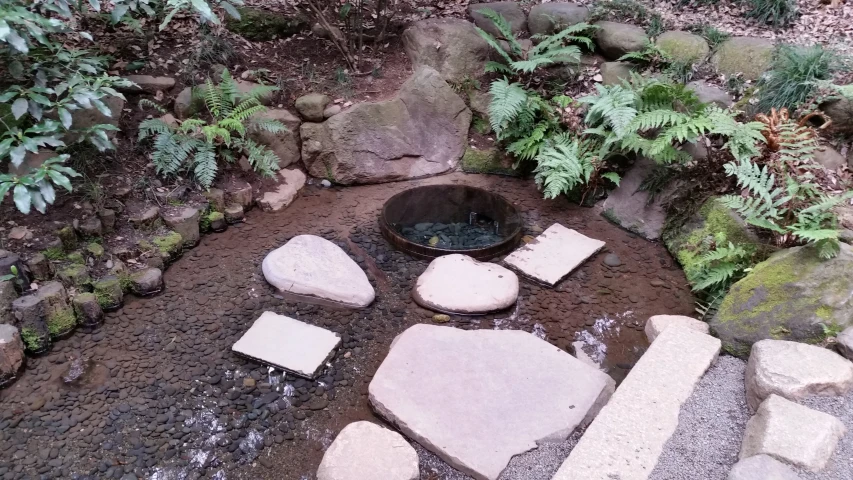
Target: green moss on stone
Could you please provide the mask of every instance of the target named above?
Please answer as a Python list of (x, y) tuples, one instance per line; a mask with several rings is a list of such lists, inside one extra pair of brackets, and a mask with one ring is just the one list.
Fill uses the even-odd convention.
[(182, 245), (182, 236), (178, 233), (173, 231), (166, 234), (154, 237), (152, 241), (153, 244), (162, 256), (166, 257), (170, 257), (180, 252)]
[(71, 226), (67, 226), (57, 230), (56, 233), (60, 240), (64, 249), (68, 252), (77, 248), (78, 242), (76, 233)]
[(56, 261), (60, 261), (66, 259), (66, 255), (63, 250), (59, 247), (51, 247), (46, 249), (42, 252), (48, 260)]
[(231, 31), (240, 35), (249, 40), (256, 41), (268, 41), (277, 38), (285, 38), (293, 35), (303, 30), (308, 25), (303, 18), (296, 16), (287, 16), (259, 9), (243, 7), (238, 9), (241, 19), (228, 18), (225, 26)]
[(71, 307), (53, 312), (48, 318), (47, 321), (48, 330), (53, 337), (67, 333), (76, 326), (76, 318), (72, 309)]
[(224, 214), (221, 212), (216, 211), (212, 211), (207, 215), (207, 219), (209, 222), (220, 221), (224, 219)]
[(818, 317), (824, 320), (828, 320), (832, 319), (834, 311), (832, 307), (826, 305), (822, 305), (815, 312)]
[(45, 347), (44, 342), (41, 336), (32, 328), (25, 327), (20, 330), (22, 340), (25, 345), (27, 350), (32, 351), (39, 351)]
[(104, 248), (99, 243), (95, 242), (91, 242), (86, 246), (86, 250), (95, 257), (99, 258), (103, 256), (105, 252)]
[(485, 149), (481, 150), (468, 147), (460, 162), (463, 171), (468, 173), (489, 174), (513, 176), (519, 176), (519, 172), (503, 162), (501, 156), (496, 149)]
[(118, 307), (121, 304), (123, 295), (122, 296), (123, 289), (119, 277), (107, 277), (94, 282), (93, 287), (95, 297), (99, 305), (104, 309), (110, 309)]
[(79, 265), (85, 264), (85, 259), (81, 252), (76, 251), (69, 253), (65, 258), (70, 262), (74, 264)]
[(90, 283), (91, 279), (85, 266), (81, 264), (72, 264), (62, 269), (58, 272), (58, 276), (66, 286), (74, 286), (81, 287)]

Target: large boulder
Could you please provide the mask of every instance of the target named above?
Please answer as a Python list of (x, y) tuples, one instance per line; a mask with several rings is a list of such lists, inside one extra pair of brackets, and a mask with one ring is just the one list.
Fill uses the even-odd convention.
[(363, 270), (338, 246), (324, 238), (312, 235), (299, 235), (291, 239), (284, 245), (270, 252), (262, 262), (263, 275), (268, 282), (283, 292), (310, 301), (354, 308), (366, 307), (375, 299), (375, 292)]
[(646, 47), (650, 40), (643, 29), (635, 25), (606, 21), (596, 22), (596, 24), (599, 28), (595, 35), (595, 39), (600, 49), (605, 56), (610, 59), (615, 60), (629, 52), (639, 51)]
[(465, 20), (452, 18), (431, 18), (416, 22), (405, 30), (402, 37), (405, 51), (415, 69), (425, 65), (434, 69), (445, 79), (459, 81), (467, 78), (476, 78), (483, 74), (485, 63), (489, 57), (491, 48), (476, 31), (473, 24)]
[[(843, 98), (834, 98), (825, 102), (820, 105), (820, 109), (833, 121), (832, 128), (837, 131), (844, 133), (853, 133), (853, 100)], [(851, 168), (853, 168), (853, 161), (850, 160)], [(848, 155), (848, 159), (853, 158)]]
[(644, 157), (640, 157), (622, 179), (618, 187), (612, 191), (604, 201), (600, 202), (600, 208), (603, 216), (614, 223), (649, 240), (656, 240), (661, 236), (666, 220), (665, 202), (674, 189), (673, 182), (652, 200), (649, 192), (640, 189), (643, 182), (652, 173), (656, 166), (654, 161)]
[(656, 43), (658, 47), (676, 61), (694, 63), (700, 62), (710, 53), (710, 48), (706, 41), (703, 37), (683, 31), (670, 31), (662, 34), (657, 38)]
[(634, 71), (635, 67), (631, 62), (606, 62), (601, 65), (600, 70), (603, 85), (617, 85), (621, 84), (623, 80), (630, 80), (632, 71)]
[[(368, 387), (370, 403), (379, 414), (406, 434), (456, 468), (478, 479), (497, 479), (512, 457), (537, 447), (538, 443), (565, 440), (575, 429), (589, 424), (608, 400), (614, 389), (614, 381), (604, 373), (529, 333), (516, 330), (465, 330), (417, 323), (397, 337)], [(514, 395), (507, 392), (526, 392), (522, 395)]]
[(498, 2), (470, 4), (468, 8), (468, 13), (476, 25), (480, 28), (498, 38), (500, 38), (501, 34), (493, 22), (484, 16), (481, 11), (484, 9), (490, 9), (502, 16), (509, 24), (513, 34), (518, 34), (527, 30), (527, 18), (524, 12), (518, 3), (509, 1)]
[(417, 303), (427, 308), (441, 311), (467, 314), (491, 312), (507, 308), (516, 303), (519, 289), (519, 282), (515, 273), (499, 265), (486, 262), (480, 262), (466, 255), (454, 254), (439, 257), (432, 261), (427, 269), (418, 279), (413, 292), (413, 297)]
[(795, 247), (777, 252), (767, 260), (758, 264), (747, 276), (733, 285), (721, 304), (717, 313), (710, 323), (712, 329), (722, 341), (725, 350), (731, 354), (746, 357), (753, 343), (765, 339), (777, 339), (816, 343), (824, 339), (824, 326), (848, 327), (853, 324), (853, 299), (850, 294), (853, 289), (853, 247), (841, 243), (839, 256), (829, 260), (822, 260), (813, 247)]
[(752, 37), (733, 37), (721, 44), (717, 49), (711, 60), (712, 63), (719, 73), (729, 76), (743, 74), (743, 78), (747, 80), (757, 80), (769, 67), (773, 57), (774, 45), (773, 41), (769, 39)]
[(305, 123), (301, 125), (302, 159), (311, 175), (344, 185), (378, 183), (424, 177), (443, 173), (455, 167), (465, 150), (471, 114), (464, 102), (433, 68), (421, 66), (405, 83), (395, 98), (375, 103), (362, 103), (332, 117), (321, 124)]
[(255, 131), (250, 134), (250, 137), (257, 142), (270, 148), (276, 155), (279, 159), (279, 167), (284, 168), (300, 160), (300, 147), (299, 128), (301, 121), (297, 116), (284, 109), (271, 109), (260, 113), (256, 116), (260, 120), (273, 120), (278, 121), (286, 127), (287, 131), (278, 133), (272, 133), (264, 131)]
[(348, 425), (339, 433), (324, 455), (317, 472), (317, 480), (417, 480), (419, 476), (418, 454), (400, 434), (367, 421), (359, 421)]
[(531, 9), (527, 20), (530, 33), (534, 35), (540, 34), (547, 35), (554, 33), (559, 29), (568, 27), (586, 21), (589, 15), (589, 9), (585, 6), (579, 5), (572, 3), (551, 2), (534, 5)]

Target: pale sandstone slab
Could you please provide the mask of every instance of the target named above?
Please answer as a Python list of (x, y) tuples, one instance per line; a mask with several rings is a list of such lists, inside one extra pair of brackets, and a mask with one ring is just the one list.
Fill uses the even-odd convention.
[(277, 211), (286, 207), (292, 203), (296, 197), (298, 193), (304, 186), (306, 182), (306, 176), (301, 170), (295, 169), (283, 169), (278, 172), (276, 180), (279, 182), (279, 186), (274, 190), (265, 193), (259, 201), (260, 208), (265, 211)]
[(843, 395), (853, 387), (853, 363), (830, 350), (820, 347), (797, 342), (768, 339), (753, 343), (745, 375), (747, 400), (750, 407), (754, 412), (764, 399), (773, 394), (792, 400), (798, 400), (810, 395), (823, 395), (828, 396)]
[(418, 456), (413, 447), (398, 433), (366, 421), (360, 421), (348, 425), (340, 432), (324, 455), (317, 472), (317, 480), (417, 480), (419, 476)]
[(677, 315), (656, 315), (649, 318), (645, 326), (644, 331), (650, 344), (665, 329), (676, 325), (692, 329), (705, 334), (709, 334), (710, 330), (708, 324), (699, 320), (690, 317)]
[(375, 292), (365, 273), (340, 247), (321, 237), (310, 235), (300, 235), (294, 237), (281, 247), (269, 253), (262, 262), (262, 270), (266, 280), (283, 292), (296, 295), (309, 301), (316, 300), (353, 308), (361, 308), (370, 304), (375, 298)]
[(398, 336), (369, 386), (370, 402), (378, 414), (396, 426), (404, 433), (458, 469), (480, 480), (497, 478), (513, 456), (535, 448), (539, 442), (563, 440), (578, 427), (591, 421), (612, 393), (614, 381), (605, 374), (527, 332), (483, 330), (469, 331), (447, 327), (420, 324), (411, 327)]
[(496, 264), (478, 261), (466, 255), (453, 254), (439, 257), (432, 261), (427, 269), (418, 279), (413, 292), (413, 297), (417, 303), (427, 308), (456, 313), (483, 313), (507, 308), (515, 303), (518, 295), (519, 287), (518, 277), (511, 271)]
[(263, 313), (232, 347), (232, 351), (239, 354), (307, 378), (313, 378), (317, 376), (325, 363), (330, 359), (341, 340), (337, 334), (328, 330), (305, 323), (295, 319), (267, 311)]
[(690, 396), (695, 386), (719, 354), (721, 344), (718, 339), (681, 326), (674, 326), (664, 330), (627, 376), (610, 400), (591, 424), (552, 480), (640, 480), (649, 478), (666, 443), (677, 427), (681, 407)]
[(726, 480), (800, 480), (800, 477), (794, 472), (792, 468), (770, 456), (761, 454), (753, 456), (740, 461), (733, 466)]
[(748, 421), (740, 454), (740, 460), (759, 454), (764, 454), (811, 471), (819, 471), (825, 467), (846, 429), (841, 421), (832, 416), (795, 403), (774, 394), (762, 402), (756, 414)]
[(533, 241), (516, 250), (505, 258), (504, 262), (509, 266), (527, 276), (544, 283), (553, 286), (585, 261), (604, 247), (605, 242), (586, 237), (576, 231), (555, 223), (547, 229)]

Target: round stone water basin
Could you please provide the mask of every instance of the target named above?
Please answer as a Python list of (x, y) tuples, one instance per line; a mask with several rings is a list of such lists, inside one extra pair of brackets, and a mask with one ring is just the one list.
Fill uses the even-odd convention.
[(384, 205), (379, 219), (380, 229), (385, 239), (399, 250), (418, 258), (430, 259), (449, 254), (464, 254), (481, 261), (507, 254), (515, 248), (521, 238), (522, 230), (521, 218), (514, 206), (501, 196), (479, 188), (461, 185), (432, 185), (412, 188), (392, 196)]

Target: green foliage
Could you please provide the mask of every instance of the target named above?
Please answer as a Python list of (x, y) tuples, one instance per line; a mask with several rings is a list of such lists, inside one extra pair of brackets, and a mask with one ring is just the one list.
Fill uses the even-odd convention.
[[(536, 184), (542, 189), (545, 198), (550, 199), (600, 180), (605, 178), (618, 185), (621, 179), (615, 172), (601, 173), (606, 163), (597, 155), (595, 143), (588, 140), (573, 138), (565, 134), (556, 136), (536, 157), (537, 166), (534, 171)], [(595, 185), (586, 189), (579, 203), (582, 204), (587, 191), (594, 189)]]
[(475, 78), (465, 74), (460, 80), (452, 80), (448, 82), (453, 90), (464, 97), (467, 97), (471, 92), (479, 90), (481, 86), (480, 82)]
[(647, 157), (661, 164), (681, 163), (691, 160), (688, 154), (676, 148), (677, 144), (697, 141), (701, 137), (709, 135), (719, 135), (727, 138), (726, 147), (735, 158), (751, 157), (758, 153), (756, 144), (762, 141), (761, 124), (756, 122), (741, 124), (735, 120), (735, 114), (712, 105), (702, 104), (693, 92), (682, 85), (656, 79), (646, 80), (634, 75), (632, 84), (607, 86), (596, 84), (598, 94), (578, 99), (582, 103), (588, 104), (589, 108), (585, 122), (590, 127), (586, 133), (601, 137), (603, 151), (633, 152)]
[(43, 253), (47, 259), (54, 261), (60, 261), (65, 259), (65, 253), (61, 247), (49, 247), (43, 251)]
[(519, 83), (510, 83), (506, 78), (493, 81), (490, 91), (492, 98), (489, 108), (489, 118), (492, 129), (499, 140), (507, 144), (507, 151), (513, 154), (518, 161), (532, 160), (536, 157), (548, 138), (560, 132), (560, 127), (555, 105), (532, 92), (527, 91)]
[(29, 351), (34, 352), (40, 351), (43, 347), (43, 342), (40, 335), (33, 329), (28, 327), (21, 328), (21, 337), (24, 344)]
[(648, 24), (646, 28), (646, 34), (651, 38), (656, 38), (667, 30), (667, 25), (662, 16), (654, 12), (649, 19)]
[(685, 272), (693, 290), (703, 292), (705, 297), (714, 296), (718, 293), (725, 293), (731, 284), (744, 277), (754, 263), (755, 249), (748, 245), (736, 245), (727, 239), (724, 232), (716, 232), (714, 237), (705, 239), (703, 245), (707, 252), (699, 257), (691, 269)]
[(813, 181), (811, 173), (802, 174), (789, 170), (786, 162), (781, 160), (769, 165), (760, 165), (747, 158), (725, 164), (725, 170), (728, 175), (736, 177), (738, 186), (742, 189), (741, 195), (729, 195), (722, 197), (721, 203), (738, 212), (749, 224), (769, 230), (781, 245), (796, 244), (813, 244), (822, 258), (832, 258), (839, 252), (838, 233), (838, 219), (833, 209), (853, 196), (853, 192), (834, 196), (826, 194)]
[(799, 15), (799, 11), (796, 0), (747, 0), (747, 5), (750, 7), (746, 14), (750, 18), (754, 18), (760, 23), (767, 24), (771, 24), (776, 27), (786, 27), (795, 21)]
[(711, 50), (715, 49), (721, 44), (730, 38), (729, 34), (721, 31), (715, 27), (707, 23), (702, 23), (688, 27), (688, 31), (701, 36), (708, 42)]
[(671, 62), (671, 58), (662, 49), (652, 42), (647, 42), (642, 50), (627, 53), (620, 57), (617, 61), (628, 61), (651, 67), (656, 67), (668, 64)]
[(633, 0), (597, 0), (592, 6), (590, 10), (590, 21), (606, 20), (619, 21), (627, 21), (632, 20), (641, 23), (645, 22), (650, 15), (650, 13), (646, 7), (639, 3)]
[(777, 49), (770, 69), (758, 84), (758, 101), (757, 106), (759, 110), (768, 111), (772, 108), (788, 108), (793, 110), (806, 101), (817, 90), (819, 82), (831, 79), (834, 73), (842, 69), (842, 63), (838, 54), (819, 45), (819, 43), (809, 47), (789, 45), (780, 45)]
[(513, 74), (531, 73), (540, 67), (550, 65), (562, 63), (580, 63), (581, 50), (576, 44), (580, 44), (590, 49), (595, 46), (587, 34), (596, 27), (583, 22), (566, 28), (550, 36), (537, 35), (532, 38), (540, 42), (528, 51), (524, 51), (518, 39), (513, 35), (510, 25), (503, 16), (490, 9), (483, 9), (478, 11), (488, 19), (492, 21), (500, 33), (500, 37), (506, 40), (509, 45), (509, 52), (505, 51), (500, 44), (499, 40), (478, 27), (475, 27), (480, 36), (495, 50), (505, 63), (490, 61), (486, 63), (486, 71)]
[[(232, 161), (240, 155), (245, 155), (254, 170), (264, 176), (272, 176), (278, 168), (279, 158), (269, 149), (248, 138), (249, 132), (260, 131), (275, 133), (286, 131), (286, 127), (278, 121), (259, 119), (257, 115), (267, 110), (258, 100), (276, 87), (257, 87), (247, 94), (241, 95), (229, 72), (224, 70), (218, 86), (209, 80), (203, 89), (194, 91), (194, 95), (202, 97), (211, 118), (210, 122), (197, 118), (186, 119), (177, 125), (170, 125), (159, 119), (144, 120), (139, 126), (139, 140), (154, 137), (152, 158), (158, 174), (171, 176), (186, 170), (204, 189), (210, 188), (218, 172), (218, 158)], [(151, 104), (140, 102), (143, 106)]]
[(671, 79), (676, 83), (685, 84), (689, 82), (692, 79), (694, 71), (694, 64), (690, 61), (677, 60), (670, 63), (663, 70), (664, 75)]

